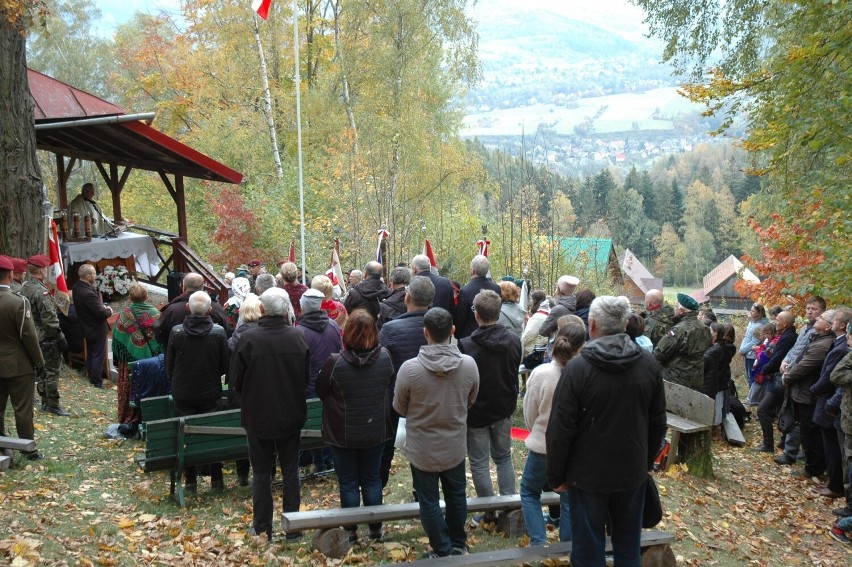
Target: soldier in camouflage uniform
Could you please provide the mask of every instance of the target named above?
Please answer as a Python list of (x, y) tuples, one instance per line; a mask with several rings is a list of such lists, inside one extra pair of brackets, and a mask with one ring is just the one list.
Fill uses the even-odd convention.
[(698, 304), (695, 299), (687, 295), (678, 293), (678, 305), (675, 311), (676, 317), (680, 317), (680, 321), (659, 341), (654, 351), (654, 355), (663, 367), (663, 376), (665, 380), (686, 386), (699, 391), (703, 384), (703, 373), (704, 367), (703, 354), (709, 347), (711, 343), (710, 329), (703, 322), (698, 319)]
[(662, 291), (655, 289), (651, 289), (646, 293), (645, 300), (645, 304), (646, 310), (639, 314), (645, 321), (645, 336), (647, 336), (655, 347), (659, 342), (661, 338), (667, 334), (674, 324), (674, 310), (668, 303), (664, 303)]
[(20, 293), (27, 268), (27, 264), (25, 260), (13, 257), (11, 258), (14, 267), (12, 271), (12, 279), (10, 283), (11, 292)]
[(67, 346), (64, 335), (60, 327), (55, 303), (44, 283), (47, 272), (47, 267), (50, 263), (48, 256), (36, 255), (27, 259), (28, 279), (22, 286), (21, 294), (29, 300), (41, 350), (46, 364), (36, 372), (37, 389), (42, 401), (41, 409), (60, 416), (70, 416), (59, 404), (59, 374), (62, 364), (62, 352)]

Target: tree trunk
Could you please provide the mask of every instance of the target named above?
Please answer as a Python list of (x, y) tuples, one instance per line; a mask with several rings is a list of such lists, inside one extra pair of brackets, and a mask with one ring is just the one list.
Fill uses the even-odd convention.
[(24, 258), (42, 251), (44, 220), (42, 214), (42, 180), (36, 153), (36, 141), (33, 114), (33, 104), (28, 85), (26, 64), (25, 37), (21, 24), (16, 19), (10, 23), (5, 9), (0, 9), (0, 115), (2, 122), (0, 129), (0, 253)]

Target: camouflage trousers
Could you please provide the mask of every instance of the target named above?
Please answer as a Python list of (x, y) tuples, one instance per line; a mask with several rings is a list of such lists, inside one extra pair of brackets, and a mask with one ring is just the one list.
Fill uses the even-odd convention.
[(45, 342), (40, 344), (42, 352), (45, 362), (45, 366), (36, 373), (37, 390), (43, 404), (47, 404), (50, 407), (58, 407), (60, 398), (59, 391), (59, 375), (62, 364), (62, 355), (56, 343), (54, 342)]

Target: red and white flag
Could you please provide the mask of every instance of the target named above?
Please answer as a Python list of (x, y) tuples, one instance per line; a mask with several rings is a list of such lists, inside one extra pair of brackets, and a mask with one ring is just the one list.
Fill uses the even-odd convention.
[(376, 255), (376, 261), (381, 264), (383, 264), (382, 245), (383, 240), (389, 237), (389, 231), (383, 227), (377, 230), (378, 236), (377, 248)]
[(431, 244), (427, 237), (424, 241), (424, 245), (423, 254), (429, 258), (430, 264), (433, 267), (438, 267), (436, 262)]
[(488, 248), (491, 243), (490, 240), (484, 239), (477, 241), (478, 251), (479, 255), (488, 256)]
[(272, 0), (252, 0), (252, 8), (262, 19), (266, 20), (268, 16), (271, 5)]
[(289, 250), (288, 261), (292, 263), (296, 263), (296, 255), (295, 244), (293, 240), (291, 239)]
[(332, 284), (340, 287), (342, 294), (345, 294), (346, 290), (346, 282), (342, 272), (338, 253), (336, 248), (333, 248), (332, 253), (331, 265), (326, 274), (332, 281)]
[(49, 253), (50, 265), (48, 271), (48, 280), (55, 285), (58, 290), (67, 293), (68, 290), (64, 275), (62, 263), (59, 251), (57, 229), (55, 221), (51, 218), (50, 222), (49, 241)]

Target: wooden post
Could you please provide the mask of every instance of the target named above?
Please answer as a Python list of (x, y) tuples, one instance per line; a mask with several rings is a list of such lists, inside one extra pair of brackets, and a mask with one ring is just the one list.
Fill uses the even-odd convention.
[(175, 174), (175, 186), (178, 221), (178, 233), (184, 240), (188, 242), (188, 231), (186, 213), (184, 182), (183, 175)]
[(59, 204), (59, 208), (66, 210), (68, 206), (67, 189), (68, 178), (76, 161), (74, 157), (69, 158), (69, 161), (66, 167), (64, 156), (57, 153), (56, 155), (57, 177), (57, 191)]

